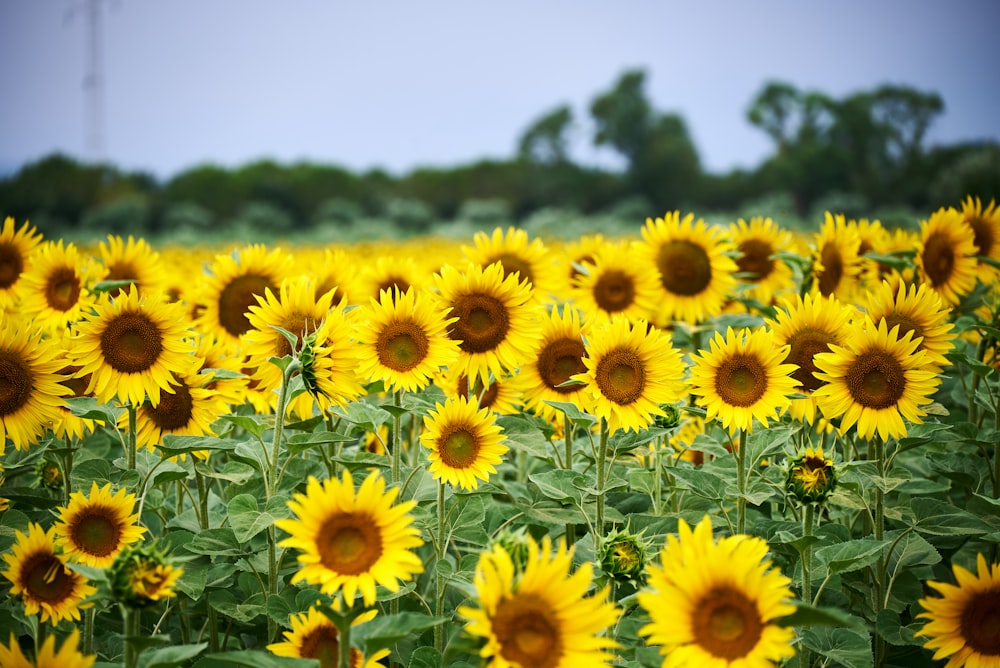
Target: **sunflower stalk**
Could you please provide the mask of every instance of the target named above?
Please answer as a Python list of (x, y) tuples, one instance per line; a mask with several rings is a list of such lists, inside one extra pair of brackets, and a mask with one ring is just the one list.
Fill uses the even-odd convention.
[(605, 500), (604, 496), (605, 478), (605, 468), (607, 456), (609, 433), (609, 427), (606, 418), (602, 417), (600, 425), (600, 437), (599, 448), (597, 456), (596, 481), (596, 489), (597, 493), (596, 506), (596, 516), (595, 527), (597, 535), (594, 538), (595, 542), (604, 535), (604, 510)]
[[(573, 424), (568, 415), (564, 413), (563, 417), (564, 425), (564, 436), (565, 458), (563, 464), (566, 470), (572, 471), (573, 467), (572, 461), (573, 447)], [(576, 528), (574, 523), (567, 523), (565, 526), (565, 534), (567, 545), (572, 546), (575, 542), (576, 534)]]
[(133, 402), (129, 401), (126, 405), (128, 416), (128, 427), (126, 439), (126, 448), (125, 452), (127, 469), (132, 472), (136, 467), (137, 441), (137, 408)]
[[(884, 538), (885, 513), (884, 500), (884, 487), (886, 472), (886, 462), (884, 442), (876, 435), (871, 441), (871, 455), (875, 463), (879, 482), (876, 486), (874, 504), (873, 531), (875, 540), (880, 543)], [(885, 605), (885, 597), (886, 556), (884, 552), (878, 558), (875, 571), (874, 614), (876, 618)], [(878, 668), (883, 665), (885, 658), (885, 641), (876, 633), (874, 639), (874, 667)]]
[[(396, 484), (400, 483), (401, 467), (401, 447), (402, 443), (401, 432), (402, 416), (400, 410), (396, 410), (392, 415), (393, 427), (391, 437), (392, 442), (391, 446), (392, 452), (392, 482)], [(393, 392), (393, 407), (400, 409), (402, 404), (402, 390), (397, 390)]]
[[(802, 551), (801, 562), (802, 572), (801, 601), (807, 602), (811, 599), (811, 544), (807, 541), (814, 533), (814, 521), (815, 503), (806, 503), (804, 509), (802, 523), (804, 543)], [(800, 665), (804, 668), (808, 668), (811, 664), (810, 651), (803, 645), (799, 650)]]
[[(445, 535), (445, 513), (444, 509), (445, 493), (445, 482), (440, 480), (437, 492), (437, 529), (438, 533), (436, 546), (437, 550), (436, 581), (436, 602), (435, 615), (439, 618), (443, 616), (445, 595), (444, 579), (440, 566), (446, 554)], [(434, 645), (439, 654), (443, 652), (443, 631), (441, 623), (434, 626)]]
[(653, 514), (658, 517), (662, 511), (662, 479), (663, 473), (661, 469), (661, 462), (662, 450), (666, 444), (667, 439), (665, 436), (658, 439), (654, 448), (652, 455), (653, 471), (654, 475), (653, 482), (654, 487), (653, 492)]
[(741, 429), (739, 435), (739, 441), (736, 453), (738, 498), (737, 499), (737, 534), (744, 534), (746, 525), (746, 499), (747, 483), (746, 456), (747, 434), (746, 430)]
[(124, 605), (122, 607), (123, 629), (123, 662), (124, 668), (136, 668), (138, 661), (138, 652), (136, 646), (136, 641), (139, 635), (139, 624), (140, 618), (139, 611)]

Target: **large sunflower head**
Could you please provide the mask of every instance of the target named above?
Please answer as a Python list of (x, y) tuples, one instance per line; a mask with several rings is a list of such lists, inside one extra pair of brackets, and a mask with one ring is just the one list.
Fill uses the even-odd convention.
[(56, 552), (54, 527), (46, 531), (38, 524), (30, 523), (27, 535), (15, 529), (16, 541), (8, 554), (2, 556), (8, 567), (2, 574), (12, 583), (11, 594), (21, 598), (27, 615), (41, 614), (41, 622), (51, 620), (55, 625), (63, 619), (81, 620), (80, 610), (91, 606), (83, 600), (97, 592), (96, 588), (88, 584), (84, 576), (68, 568)]
[(1000, 563), (988, 564), (984, 555), (980, 553), (977, 557), (977, 573), (970, 572), (958, 564), (952, 564), (957, 585), (932, 580), (926, 583), (941, 596), (921, 598), (918, 602), (925, 611), (916, 616), (929, 620), (915, 635), (928, 637), (923, 647), (935, 650), (934, 660), (949, 659), (946, 668), (957, 668), (961, 666), (995, 666), (1000, 660)]
[(903, 337), (907, 332), (912, 332), (912, 338), (919, 341), (917, 349), (925, 352), (929, 361), (941, 368), (950, 364), (945, 355), (952, 350), (955, 335), (949, 322), (950, 309), (942, 303), (939, 295), (925, 285), (908, 287), (902, 284), (895, 289), (886, 281), (877, 288), (867, 292), (866, 312), (873, 322), (885, 319), (888, 330), (899, 325), (899, 336)]
[[(211, 376), (192, 372), (175, 374), (172, 391), (162, 393), (157, 404), (146, 403), (138, 407), (136, 414), (136, 443), (153, 451), (162, 442), (165, 435), (198, 436), (213, 434), (211, 424), (227, 409), (215, 392), (204, 384), (209, 383)], [(120, 424), (124, 429), (128, 424), (128, 412), (121, 414)], [(195, 452), (196, 456), (204, 457), (207, 452)]]
[(877, 433), (883, 439), (906, 436), (906, 428), (903, 418), (918, 424), (926, 413), (920, 406), (930, 403), (940, 381), (935, 368), (927, 359), (925, 352), (917, 349), (919, 344), (910, 331), (901, 336), (899, 326), (888, 327), (884, 318), (876, 325), (866, 316), (863, 321), (850, 325), (843, 346), (831, 345), (831, 352), (816, 354), (817, 377), (825, 383), (813, 393), (821, 411), (827, 419), (840, 418), (840, 432), (844, 433), (856, 424), (858, 436), (869, 440)]
[(582, 400), (581, 394), (587, 386), (573, 380), (573, 376), (585, 373), (587, 369), (584, 359), (586, 352), (579, 312), (567, 306), (560, 310), (554, 309), (542, 321), (541, 339), (531, 360), (522, 365), (519, 375), (524, 381), (526, 403), (535, 412), (553, 422), (558, 416), (557, 409), (545, 402), (549, 401), (577, 403)]
[(61, 351), (51, 338), (43, 338), (40, 333), (11, 327), (0, 327), (0, 455), (2, 455), (9, 440), (17, 450), (25, 449), (61, 420), (64, 403), (62, 397), (71, 393), (61, 382), (66, 379), (60, 372), (64, 363), (57, 358)]
[(813, 285), (812, 292), (827, 296), (834, 296), (843, 301), (851, 302), (858, 287), (862, 265), (859, 254), (860, 242), (856, 226), (849, 225), (843, 214), (833, 214), (825, 212), (824, 223), (816, 236), (812, 257), (813, 264), (812, 271)]
[(394, 592), (399, 590), (399, 581), (411, 579), (423, 571), (423, 562), (414, 551), (423, 544), (419, 529), (413, 526), (413, 517), (408, 513), (417, 502), (394, 503), (399, 490), (398, 486), (387, 491), (384, 478), (376, 471), (368, 475), (356, 491), (351, 472), (344, 470), (342, 479), (328, 479), (322, 482), (310, 476), (305, 493), (296, 493), (288, 505), (297, 517), (277, 521), (276, 525), (291, 535), (279, 545), (298, 549), (300, 567), (292, 579), (293, 583), (302, 580), (319, 586), (323, 592), (332, 595), (341, 590), (348, 605), (352, 604), (358, 591), (369, 608), (376, 602), (376, 584), (381, 585)]
[(737, 331), (727, 327), (726, 336), (717, 331), (710, 343), (710, 350), (700, 350), (695, 359), (691, 374), (691, 392), (696, 395), (696, 403), (705, 407), (708, 419), (718, 418), (731, 434), (739, 430), (750, 432), (755, 418), (766, 428), (769, 419), (776, 419), (790, 404), (790, 395), (799, 383), (792, 375), (798, 366), (785, 363), (789, 350), (789, 345), (778, 345), (771, 330), (764, 328), (753, 330), (744, 329)]
[[(116, 235), (108, 235), (107, 241), (99, 244), (98, 252), (106, 270), (102, 280), (111, 281), (130, 281), (130, 285), (135, 285), (140, 293), (156, 295), (166, 291), (168, 284), (167, 275), (159, 254), (142, 238), (136, 240), (129, 234), (127, 241)], [(118, 288), (115, 292), (125, 292), (126, 288)]]
[[(984, 207), (980, 198), (969, 195), (962, 203), (962, 216), (965, 222), (973, 231), (976, 255), (985, 258), (1000, 261), (1000, 209), (993, 199)], [(988, 284), (995, 282), (1000, 276), (1000, 270), (984, 262), (980, 262), (978, 268), (978, 274), (981, 281)]]
[(772, 304), (776, 298), (782, 296), (795, 288), (792, 268), (784, 261), (774, 255), (792, 250), (792, 240), (789, 232), (780, 228), (771, 218), (757, 216), (750, 219), (749, 223), (742, 217), (729, 226), (729, 233), (737, 254), (736, 260), (737, 270), (741, 275), (740, 281), (748, 287), (741, 295), (767, 305)]
[(30, 268), (22, 274), (18, 287), (20, 297), (19, 308), (23, 315), (30, 318), (40, 327), (50, 330), (63, 328), (76, 322), (96, 298), (88, 289), (88, 282), (98, 276), (89, 260), (81, 255), (77, 247), (71, 243), (65, 245), (60, 240), (43, 242), (31, 256)]
[(791, 400), (790, 412), (793, 417), (813, 425), (816, 415), (816, 401), (811, 395), (822, 383), (816, 375), (815, 354), (830, 351), (830, 345), (839, 344), (843, 341), (844, 332), (854, 310), (844, 306), (835, 298), (816, 294), (803, 297), (797, 295), (787, 299), (777, 313), (775, 320), (767, 322), (767, 326), (774, 332), (775, 345), (788, 347), (788, 354), (784, 362), (798, 366), (791, 375), (799, 384), (795, 391), (808, 396)]
[(708, 226), (701, 218), (694, 222), (694, 215), (689, 213), (682, 219), (678, 211), (666, 213), (663, 218), (648, 219), (642, 231), (643, 242), (638, 245), (638, 259), (649, 269), (655, 268), (661, 287), (657, 322), (662, 325), (676, 320), (694, 324), (715, 316), (722, 312), (736, 284), (733, 274), (737, 271), (737, 265), (728, 254), (733, 248), (717, 226)]
[(650, 321), (656, 315), (660, 291), (655, 275), (637, 264), (637, 245), (634, 241), (617, 244), (608, 243), (595, 251), (592, 259), (580, 265), (581, 270), (574, 283), (571, 299), (588, 320), (594, 319), (605, 320), (615, 316), (621, 316), (631, 320), (640, 319)]
[(592, 565), (585, 561), (571, 574), (573, 551), (562, 540), (554, 551), (549, 536), (543, 537), (540, 545), (528, 535), (528, 555), (523, 569), (516, 568), (511, 555), (499, 543), (481, 554), (473, 579), (478, 607), (461, 606), (458, 613), (469, 620), (465, 628), (469, 634), (486, 640), (479, 654), (494, 668), (517, 666), (544, 668), (569, 668), (606, 665), (614, 659), (613, 651), (618, 644), (605, 632), (618, 621), (619, 611), (608, 599), (609, 587), (605, 587), (591, 596), (586, 595), (592, 583)]
[(93, 392), (100, 402), (110, 402), (113, 398), (139, 406), (147, 397), (153, 406), (159, 403), (162, 391), (171, 392), (176, 384), (175, 374), (182, 374), (197, 367), (198, 360), (193, 355), (193, 346), (181, 304), (164, 302), (162, 295), (140, 295), (133, 284), (127, 293), (114, 297), (106, 294), (78, 326), (73, 347), (69, 351), (75, 365), (80, 367), (79, 375), (91, 374), (87, 392)]
[(441, 307), (449, 309), (449, 316), (457, 319), (448, 326), (448, 336), (459, 343), (459, 355), (454, 367), (460, 370), (474, 382), (478, 380), (487, 381), (491, 373), (497, 378), (517, 368), (531, 355), (539, 334), (539, 323), (537, 317), (541, 308), (533, 298), (531, 284), (520, 282), (514, 274), (504, 277), (503, 266), (497, 262), (484, 268), (477, 264), (469, 264), (462, 272), (448, 264), (435, 276)]
[(14, 304), (16, 288), (22, 276), (30, 266), (30, 257), (42, 239), (42, 235), (38, 233), (35, 227), (30, 225), (27, 221), (22, 224), (20, 228), (16, 228), (14, 218), (7, 216), (0, 231), (0, 311)]
[(88, 496), (78, 491), (71, 494), (68, 506), (59, 508), (59, 517), (55, 526), (56, 544), (71, 559), (79, 563), (97, 568), (104, 568), (111, 565), (118, 554), (123, 548), (140, 540), (145, 529), (138, 525), (138, 515), (133, 513), (136, 497), (122, 489), (112, 495), (110, 482), (100, 489), (94, 481)]
[(589, 412), (607, 421), (611, 433), (621, 429), (638, 431), (649, 427), (655, 416), (662, 413), (660, 406), (677, 401), (686, 389), (682, 379), (686, 370), (679, 351), (673, 347), (668, 337), (641, 320), (633, 324), (622, 318), (616, 318), (589, 331), (583, 359), (586, 371), (571, 377), (586, 384), (582, 396)]
[[(304, 613), (290, 615), (291, 630), (284, 632), (285, 639), (283, 642), (268, 644), (267, 649), (277, 656), (319, 660), (319, 668), (337, 668), (339, 664), (340, 641), (339, 632), (334, 622), (315, 607), (311, 607)], [(366, 658), (360, 651), (353, 647), (350, 650), (350, 668), (382, 668), (379, 660), (389, 655), (389, 650), (381, 650)], [(366, 613), (356, 618), (352, 624), (356, 624), (371, 620), (375, 615)]]
[(56, 650), (56, 635), (52, 634), (47, 636), (39, 649), (34, 661), (28, 659), (23, 653), (14, 634), (10, 633), (10, 642), (6, 645), (0, 643), (0, 666), (7, 668), (91, 668), (97, 659), (96, 655), (82, 655), (79, 650), (80, 630), (75, 628), (65, 639), (59, 649)]
[(925, 221), (921, 222), (921, 237), (915, 261), (921, 282), (928, 285), (949, 306), (957, 304), (963, 297), (974, 289), (977, 278), (977, 251), (974, 228), (963, 220), (963, 214), (952, 207), (938, 209)]
[(661, 654), (669, 657), (673, 666), (756, 666), (771, 665), (794, 656), (794, 628), (776, 625), (775, 620), (794, 611), (789, 579), (771, 566), (766, 541), (754, 536), (738, 535), (714, 540), (710, 518), (706, 515), (693, 531), (683, 519), (679, 520), (679, 535), (668, 535), (659, 557), (660, 564), (648, 565), (648, 588), (638, 594), (639, 605), (649, 614), (650, 622), (639, 631), (651, 645), (659, 645)]
[(426, 294), (410, 289), (403, 292), (382, 291), (377, 301), (373, 298), (367, 306), (355, 310), (352, 314), (356, 341), (360, 345), (358, 374), (370, 381), (382, 381), (386, 389), (416, 391), (428, 385), (439, 368), (450, 365), (458, 357), (458, 342), (447, 336), (447, 326), (456, 321)]
[(495, 414), (462, 396), (455, 400), (448, 399), (443, 405), (439, 403), (424, 419), (424, 431), (420, 438), (422, 444), (429, 449), (430, 473), (437, 479), (467, 490), (477, 488), (480, 480), (487, 481), (509, 448), (505, 443), (501, 428), (496, 423)]
[(497, 226), (489, 236), (481, 230), (474, 235), (474, 247), (463, 246), (462, 251), (469, 262), (486, 267), (494, 263), (500, 263), (504, 279), (515, 274), (520, 282), (530, 284), (533, 288), (532, 295), (543, 300), (552, 293), (555, 267), (552, 255), (543, 242), (537, 238), (531, 239), (525, 230), (509, 226), (505, 231)]

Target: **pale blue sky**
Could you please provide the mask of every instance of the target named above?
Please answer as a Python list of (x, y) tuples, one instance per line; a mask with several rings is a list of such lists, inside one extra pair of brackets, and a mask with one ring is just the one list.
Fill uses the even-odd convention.
[[(774, 0), (738, 1), (638, 0), (372, 1), (306, 0), (109, 0), (103, 4), (105, 91), (104, 157), (127, 169), (147, 169), (162, 178), (204, 161), (230, 166), (266, 156), (286, 163), (304, 159), (362, 169), (381, 166), (397, 174), (420, 165), (450, 166), (484, 157), (511, 157), (520, 133), (540, 114), (564, 103), (572, 106), (577, 122), (576, 160), (615, 165), (611, 152), (590, 147), (589, 102), (628, 68), (646, 68), (648, 94), (657, 110), (680, 112), (686, 119), (706, 170), (756, 166), (771, 148), (767, 138), (745, 120), (746, 106), (767, 79), (779, 79), (837, 96), (889, 82), (941, 93), (947, 108), (928, 136), (933, 144), (1000, 137), (1000, 3), (996, 0)], [(86, 159), (84, 76), (86, 24), (82, 0), (0, 0), (0, 164), (6, 171), (56, 150)]]

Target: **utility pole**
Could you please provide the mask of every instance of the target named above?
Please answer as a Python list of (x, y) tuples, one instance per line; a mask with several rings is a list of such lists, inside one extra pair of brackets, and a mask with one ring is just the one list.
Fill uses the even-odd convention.
[(101, 8), (102, 0), (82, 0), (80, 4), (70, 7), (65, 20), (70, 21), (77, 12), (84, 13), (87, 27), (85, 70), (83, 85), (85, 109), (84, 118), (84, 150), (86, 158), (94, 162), (101, 162), (104, 157), (104, 84), (103, 49), (101, 18)]

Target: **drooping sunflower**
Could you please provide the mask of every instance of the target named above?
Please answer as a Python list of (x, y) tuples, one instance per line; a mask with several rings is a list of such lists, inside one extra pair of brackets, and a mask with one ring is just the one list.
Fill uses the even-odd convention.
[(639, 605), (649, 614), (651, 621), (638, 632), (652, 645), (659, 645), (664, 667), (723, 668), (738, 666), (769, 666), (794, 656), (794, 628), (776, 625), (773, 621), (794, 611), (789, 579), (770, 566), (767, 542), (755, 536), (739, 535), (713, 540), (711, 519), (707, 516), (692, 530), (683, 519), (679, 520), (678, 535), (668, 535), (659, 557), (660, 563), (648, 565), (648, 587), (638, 594)]
[(94, 480), (89, 495), (78, 492), (71, 493), (68, 506), (58, 508), (59, 517), (55, 526), (56, 544), (70, 560), (97, 568), (105, 568), (111, 565), (116, 557), (123, 548), (138, 541), (146, 530), (138, 524), (139, 518), (134, 512), (136, 497), (122, 488), (112, 495), (110, 482), (100, 489)]
[(417, 502), (413, 500), (394, 504), (399, 488), (395, 487), (387, 491), (384, 478), (377, 472), (371, 472), (356, 491), (350, 471), (344, 470), (342, 480), (328, 479), (322, 482), (311, 476), (304, 494), (296, 493), (288, 505), (297, 517), (275, 521), (277, 526), (290, 534), (279, 545), (298, 549), (300, 567), (291, 582), (303, 580), (319, 586), (323, 592), (332, 595), (342, 590), (348, 605), (352, 604), (359, 591), (367, 607), (376, 602), (376, 583), (394, 592), (399, 590), (399, 581), (408, 580), (423, 571), (423, 563), (414, 550), (423, 544), (419, 529), (413, 526), (413, 517), (408, 513)]
[(843, 214), (832, 214), (827, 210), (820, 232), (816, 235), (812, 257), (813, 292), (827, 297), (834, 296), (844, 302), (851, 303), (858, 288), (862, 266), (859, 254), (860, 242), (856, 226), (849, 225)]
[(466, 490), (477, 489), (480, 480), (487, 481), (508, 450), (501, 427), (496, 424), (495, 415), (488, 409), (479, 407), (477, 403), (463, 397), (436, 405), (423, 420), (424, 430), (420, 437), (421, 443), (429, 450), (430, 472), (434, 478)]
[(63, 328), (77, 321), (93, 302), (95, 297), (88, 289), (88, 282), (99, 277), (89, 260), (83, 257), (73, 243), (65, 244), (61, 240), (43, 242), (30, 257), (31, 266), (21, 277), (18, 287), (20, 298), (19, 309), (24, 317), (30, 319), (38, 326), (50, 330)]
[(907, 287), (901, 284), (895, 291), (888, 282), (883, 282), (879, 287), (867, 293), (866, 313), (875, 323), (884, 318), (889, 329), (899, 325), (899, 337), (911, 331), (914, 339), (920, 339), (917, 349), (925, 352), (929, 362), (942, 369), (950, 364), (945, 355), (952, 350), (954, 335), (949, 319), (950, 309), (942, 303), (940, 297), (925, 285)]
[(78, 325), (74, 343), (69, 352), (72, 363), (80, 367), (79, 375), (91, 374), (87, 392), (92, 392), (102, 403), (117, 398), (121, 403), (130, 402), (138, 406), (148, 397), (151, 405), (159, 404), (161, 392), (171, 392), (176, 384), (175, 374), (182, 374), (198, 366), (181, 304), (163, 302), (163, 296), (140, 295), (133, 284), (127, 293), (114, 298), (106, 294)]
[(710, 350), (702, 350), (696, 355), (691, 373), (691, 391), (696, 397), (696, 403), (706, 408), (708, 420), (718, 418), (731, 435), (740, 430), (751, 433), (754, 418), (766, 428), (770, 419), (776, 419), (790, 404), (791, 396), (799, 382), (793, 375), (798, 366), (785, 363), (790, 347), (776, 344), (773, 332), (766, 328), (734, 330), (730, 327), (724, 336), (717, 331), (710, 342)]
[[(285, 641), (269, 644), (266, 648), (278, 656), (319, 660), (319, 668), (337, 668), (339, 664), (339, 632), (333, 621), (313, 606), (304, 613), (290, 615), (291, 631), (284, 631)], [(389, 655), (390, 650), (380, 650), (367, 658), (355, 647), (350, 648), (350, 668), (382, 668), (379, 660)], [(353, 624), (364, 623), (375, 616), (373, 611), (357, 617)]]
[(592, 582), (592, 564), (585, 561), (571, 574), (573, 551), (561, 539), (554, 552), (549, 536), (544, 536), (540, 545), (530, 536), (526, 536), (527, 556), (523, 568), (519, 568), (508, 551), (499, 543), (480, 555), (474, 577), (478, 607), (464, 606), (458, 608), (458, 613), (470, 621), (465, 626), (467, 633), (487, 640), (479, 653), (491, 668), (509, 668), (514, 666), (554, 668), (588, 668), (608, 665), (614, 658), (613, 650), (619, 645), (605, 631), (618, 621), (619, 611), (608, 599), (609, 587), (604, 587), (591, 596), (586, 596)]
[(585, 262), (570, 294), (570, 299), (588, 321), (595, 319), (606, 320), (618, 315), (631, 320), (651, 321), (656, 316), (660, 291), (660, 287), (653, 273), (636, 264), (636, 242), (623, 242), (619, 244), (607, 244), (596, 250), (591, 261)]
[[(146, 403), (138, 407), (136, 413), (136, 445), (155, 451), (157, 445), (162, 444), (164, 435), (200, 436), (213, 434), (211, 425), (222, 413), (223, 404), (214, 391), (204, 385), (211, 382), (211, 376), (191, 371), (184, 373), (175, 373), (172, 391), (162, 393), (156, 406)], [(119, 424), (125, 429), (128, 425), (128, 413), (123, 413)], [(197, 456), (204, 456), (205, 452), (197, 452)]]
[(66, 638), (58, 650), (55, 649), (56, 637), (53, 633), (47, 636), (39, 649), (34, 661), (29, 660), (22, 652), (15, 636), (11, 631), (9, 644), (5, 645), (0, 642), (0, 666), (7, 668), (91, 668), (97, 659), (96, 655), (82, 655), (79, 650), (80, 630), (75, 628)]
[(57, 554), (54, 541), (55, 533), (54, 527), (46, 531), (38, 523), (30, 523), (27, 535), (15, 529), (16, 540), (9, 553), (2, 556), (8, 567), (2, 574), (12, 583), (11, 594), (21, 598), (27, 615), (41, 614), (41, 622), (51, 620), (55, 625), (63, 619), (81, 620), (80, 610), (91, 606), (83, 600), (97, 592), (96, 588), (88, 583), (84, 576), (68, 568)]
[(108, 574), (112, 596), (119, 602), (129, 608), (138, 609), (149, 607), (164, 599), (176, 596), (174, 589), (184, 570), (174, 565), (170, 555), (155, 542), (146, 542), (133, 544), (122, 549), (110, 567)]
[(587, 370), (571, 377), (586, 384), (581, 396), (589, 413), (606, 420), (611, 434), (620, 429), (637, 431), (647, 428), (661, 411), (660, 405), (677, 401), (687, 389), (682, 380), (685, 368), (679, 351), (673, 347), (668, 337), (640, 320), (633, 324), (622, 318), (616, 318), (589, 330), (583, 360)]
[(502, 264), (494, 263), (485, 268), (477, 264), (469, 264), (463, 272), (448, 264), (434, 277), (442, 307), (450, 309), (448, 316), (458, 318), (448, 326), (448, 335), (459, 343), (460, 354), (454, 366), (473, 381), (481, 380), (487, 382), (491, 373), (497, 378), (519, 367), (532, 353), (539, 334), (538, 316), (542, 308), (533, 300), (530, 284), (519, 281), (514, 274), (504, 277)]
[(750, 219), (749, 223), (741, 218), (729, 226), (729, 233), (738, 255), (736, 259), (737, 270), (741, 275), (740, 281), (749, 287), (740, 295), (755, 300), (764, 305), (770, 305), (779, 297), (795, 289), (792, 269), (786, 262), (774, 256), (778, 253), (792, 251), (791, 233), (782, 229), (771, 218), (757, 216)]
[(905, 437), (906, 429), (903, 418), (918, 424), (926, 413), (920, 406), (929, 404), (940, 382), (936, 369), (928, 360), (925, 351), (918, 350), (919, 340), (914, 340), (912, 330), (900, 336), (900, 326), (889, 328), (884, 319), (875, 324), (866, 315), (863, 321), (851, 324), (843, 346), (831, 345), (831, 352), (816, 354), (817, 377), (825, 383), (813, 393), (824, 416), (829, 419), (840, 418), (840, 432), (844, 433), (857, 423), (857, 435), (869, 440), (877, 433), (882, 439)]
[(63, 397), (71, 393), (61, 382), (65, 377), (60, 374), (63, 364), (57, 357), (61, 352), (51, 339), (43, 338), (39, 331), (20, 330), (14, 327), (1, 327), (0, 332), (0, 456), (4, 453), (8, 439), (18, 450), (25, 449), (34, 442), (48, 429), (54, 426), (62, 417)]
[(572, 382), (573, 376), (587, 372), (587, 367), (583, 359), (586, 353), (579, 311), (567, 306), (560, 310), (554, 309), (542, 321), (541, 339), (537, 349), (531, 360), (522, 365), (519, 374), (525, 381), (525, 402), (530, 409), (550, 421), (559, 419), (560, 412), (546, 401), (577, 403), (583, 401), (581, 394), (587, 385)]
[(372, 299), (368, 305), (355, 310), (352, 314), (356, 342), (360, 345), (358, 368), (358, 375), (371, 381), (382, 381), (388, 391), (416, 391), (428, 385), (439, 368), (452, 364), (458, 355), (458, 342), (447, 336), (447, 327), (455, 321), (427, 295), (412, 289), (401, 292), (384, 290), (377, 300)]
[(26, 221), (19, 228), (15, 228), (15, 218), (7, 216), (0, 231), (0, 313), (12, 306), (16, 299), (15, 294), (17, 286), (22, 276), (30, 265), (30, 257), (42, 240), (42, 235)]
[[(969, 195), (962, 203), (962, 216), (966, 224), (972, 228), (974, 235), (974, 243), (977, 256), (1000, 261), (1000, 207), (991, 199), (988, 205), (984, 207), (980, 198)], [(978, 276), (982, 282), (988, 284), (996, 282), (1000, 275), (1000, 270), (984, 262), (978, 262)]]
[(950, 306), (957, 304), (962, 297), (974, 289), (977, 278), (977, 267), (975, 235), (974, 228), (965, 222), (962, 213), (951, 207), (942, 208), (933, 213), (928, 220), (921, 222), (921, 238), (915, 260), (920, 280), (940, 296), (943, 302)]
[(997, 626), (1000, 615), (1000, 563), (988, 565), (985, 556), (980, 553), (977, 557), (977, 573), (970, 572), (958, 564), (952, 564), (957, 585), (932, 580), (925, 583), (942, 596), (921, 598), (919, 602), (924, 611), (916, 616), (929, 620), (915, 635), (929, 637), (923, 646), (935, 651), (933, 660), (950, 659), (944, 668), (987, 668), (1000, 664), (1000, 633)]
[(637, 247), (637, 263), (650, 270), (655, 268), (661, 287), (656, 324), (664, 325), (676, 320), (694, 324), (720, 314), (737, 282), (733, 275), (737, 270), (737, 264), (726, 254), (733, 248), (717, 226), (708, 226), (701, 218), (694, 222), (694, 215), (690, 213), (681, 219), (679, 211), (665, 213), (664, 218), (648, 219), (642, 231), (643, 240)]
[(267, 288), (274, 290), (278, 289), (283, 279), (291, 273), (293, 259), (280, 248), (269, 251), (264, 245), (256, 244), (241, 248), (230, 255), (218, 255), (209, 267), (209, 275), (204, 279), (201, 289), (190, 301), (202, 307), (195, 323), (199, 331), (214, 335), (224, 344), (234, 349), (240, 346), (243, 335), (253, 327), (249, 319), (249, 307), (257, 305), (257, 297), (263, 297)]
[(778, 346), (788, 346), (789, 350), (785, 362), (798, 366), (791, 375), (799, 384), (795, 391), (807, 397), (793, 399), (790, 406), (790, 414), (795, 419), (814, 425), (816, 418), (816, 399), (811, 395), (822, 383), (816, 375), (815, 354), (823, 352), (830, 352), (830, 345), (842, 344), (844, 333), (854, 310), (844, 306), (835, 298), (816, 294), (803, 297), (796, 295), (784, 301), (774, 320), (768, 320), (766, 324), (774, 334), (774, 343)]
[(533, 288), (532, 293), (537, 299), (545, 300), (550, 297), (555, 286), (555, 266), (551, 252), (539, 238), (530, 239), (528, 234), (525, 230), (509, 226), (505, 231), (497, 226), (489, 236), (481, 230), (474, 235), (474, 246), (461, 246), (466, 259), (473, 263), (486, 267), (494, 263), (501, 263), (504, 279), (516, 273), (519, 281), (530, 284)]
[[(106, 269), (102, 279), (106, 281), (129, 281), (136, 286), (140, 294), (151, 294), (155, 296), (166, 292), (169, 283), (167, 273), (159, 254), (142, 238), (136, 239), (130, 234), (126, 240), (117, 235), (108, 235), (107, 241), (99, 244), (98, 250), (100, 258)], [(125, 293), (126, 287), (115, 289), (112, 294)]]

